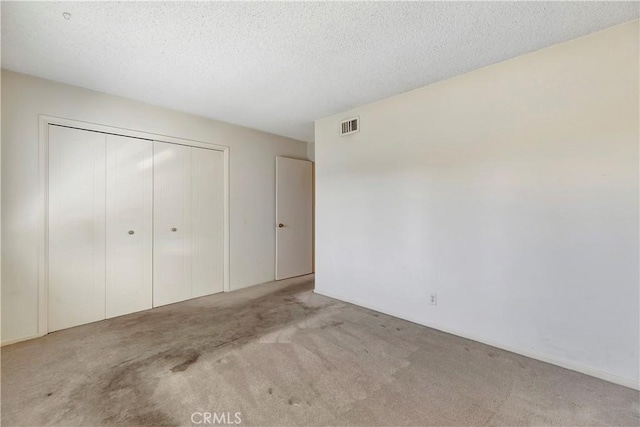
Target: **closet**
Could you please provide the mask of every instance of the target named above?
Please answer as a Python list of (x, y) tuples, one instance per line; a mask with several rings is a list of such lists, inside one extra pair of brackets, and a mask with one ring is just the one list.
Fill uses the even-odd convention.
[(224, 229), (224, 154), (220, 151), (52, 125), (48, 125), (48, 317), (49, 331), (53, 331), (223, 291)]

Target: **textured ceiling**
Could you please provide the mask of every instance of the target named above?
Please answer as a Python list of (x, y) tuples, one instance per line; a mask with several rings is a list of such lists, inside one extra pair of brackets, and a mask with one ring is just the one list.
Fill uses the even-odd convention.
[[(525, 2), (354, 2), (298, 3), (108, 2), (2, 2), (2, 66), (8, 69), (142, 101), (307, 141), (313, 139), (313, 120), (348, 109), (637, 18), (640, 4), (633, 2)], [(63, 19), (63, 12), (71, 13), (70, 20)]]

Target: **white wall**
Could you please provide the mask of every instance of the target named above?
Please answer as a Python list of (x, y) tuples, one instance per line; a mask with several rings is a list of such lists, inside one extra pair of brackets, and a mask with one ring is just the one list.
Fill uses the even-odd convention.
[(37, 206), (38, 184), (38, 114), (42, 114), (230, 146), (230, 281), (232, 290), (273, 280), (275, 272), (275, 156), (288, 156), (306, 159), (307, 153), (306, 143), (129, 100), (8, 71), (2, 69), (2, 317), (2, 342), (35, 335), (37, 331), (38, 215)]
[[(639, 82), (638, 25), (635, 21), (321, 120), (316, 122), (316, 288), (317, 292), (556, 363), (637, 388), (639, 356), (639, 215), (638, 200)], [(338, 137), (339, 120), (360, 115), (362, 132), (346, 137)], [(429, 292), (438, 292), (438, 306), (428, 305)]]

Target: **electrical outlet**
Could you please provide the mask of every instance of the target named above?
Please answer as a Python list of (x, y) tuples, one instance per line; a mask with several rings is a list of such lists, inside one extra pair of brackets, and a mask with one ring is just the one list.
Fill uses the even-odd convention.
[(437, 305), (437, 293), (431, 293), (430, 296), (430, 304), (433, 305)]

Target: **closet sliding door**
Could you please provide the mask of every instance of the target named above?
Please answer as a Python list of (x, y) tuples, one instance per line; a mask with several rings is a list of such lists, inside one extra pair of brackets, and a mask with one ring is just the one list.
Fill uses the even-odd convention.
[(107, 135), (106, 207), (106, 318), (113, 317), (152, 308), (152, 295), (153, 195), (153, 141), (113, 135)]
[(224, 267), (224, 152), (54, 125), (48, 125), (48, 330), (53, 331), (152, 308), (158, 306), (223, 291)]
[(99, 320), (105, 319), (105, 200), (106, 134), (50, 125), (48, 130), (49, 136), (48, 185), (49, 189), (48, 266), (49, 275), (48, 286), (48, 326), (50, 332)]
[(224, 157), (222, 152), (213, 150), (197, 148), (191, 148), (192, 160), (192, 230), (193, 234), (192, 245), (193, 260), (192, 265), (192, 290), (191, 297), (198, 297), (223, 291), (224, 233), (224, 211), (223, 207), (224, 187), (223, 175)]
[(191, 173), (192, 163), (190, 147), (182, 145), (154, 142), (154, 284), (153, 305), (158, 306), (178, 302), (191, 298), (192, 259), (191, 240)]
[(153, 151), (152, 141), (50, 125), (49, 130), (49, 269), (49, 332), (151, 308), (152, 304), (152, 285)]
[(223, 192), (223, 170), (224, 154), (218, 151), (159, 142), (154, 142), (154, 291), (153, 299), (154, 307), (223, 291), (223, 240)]

